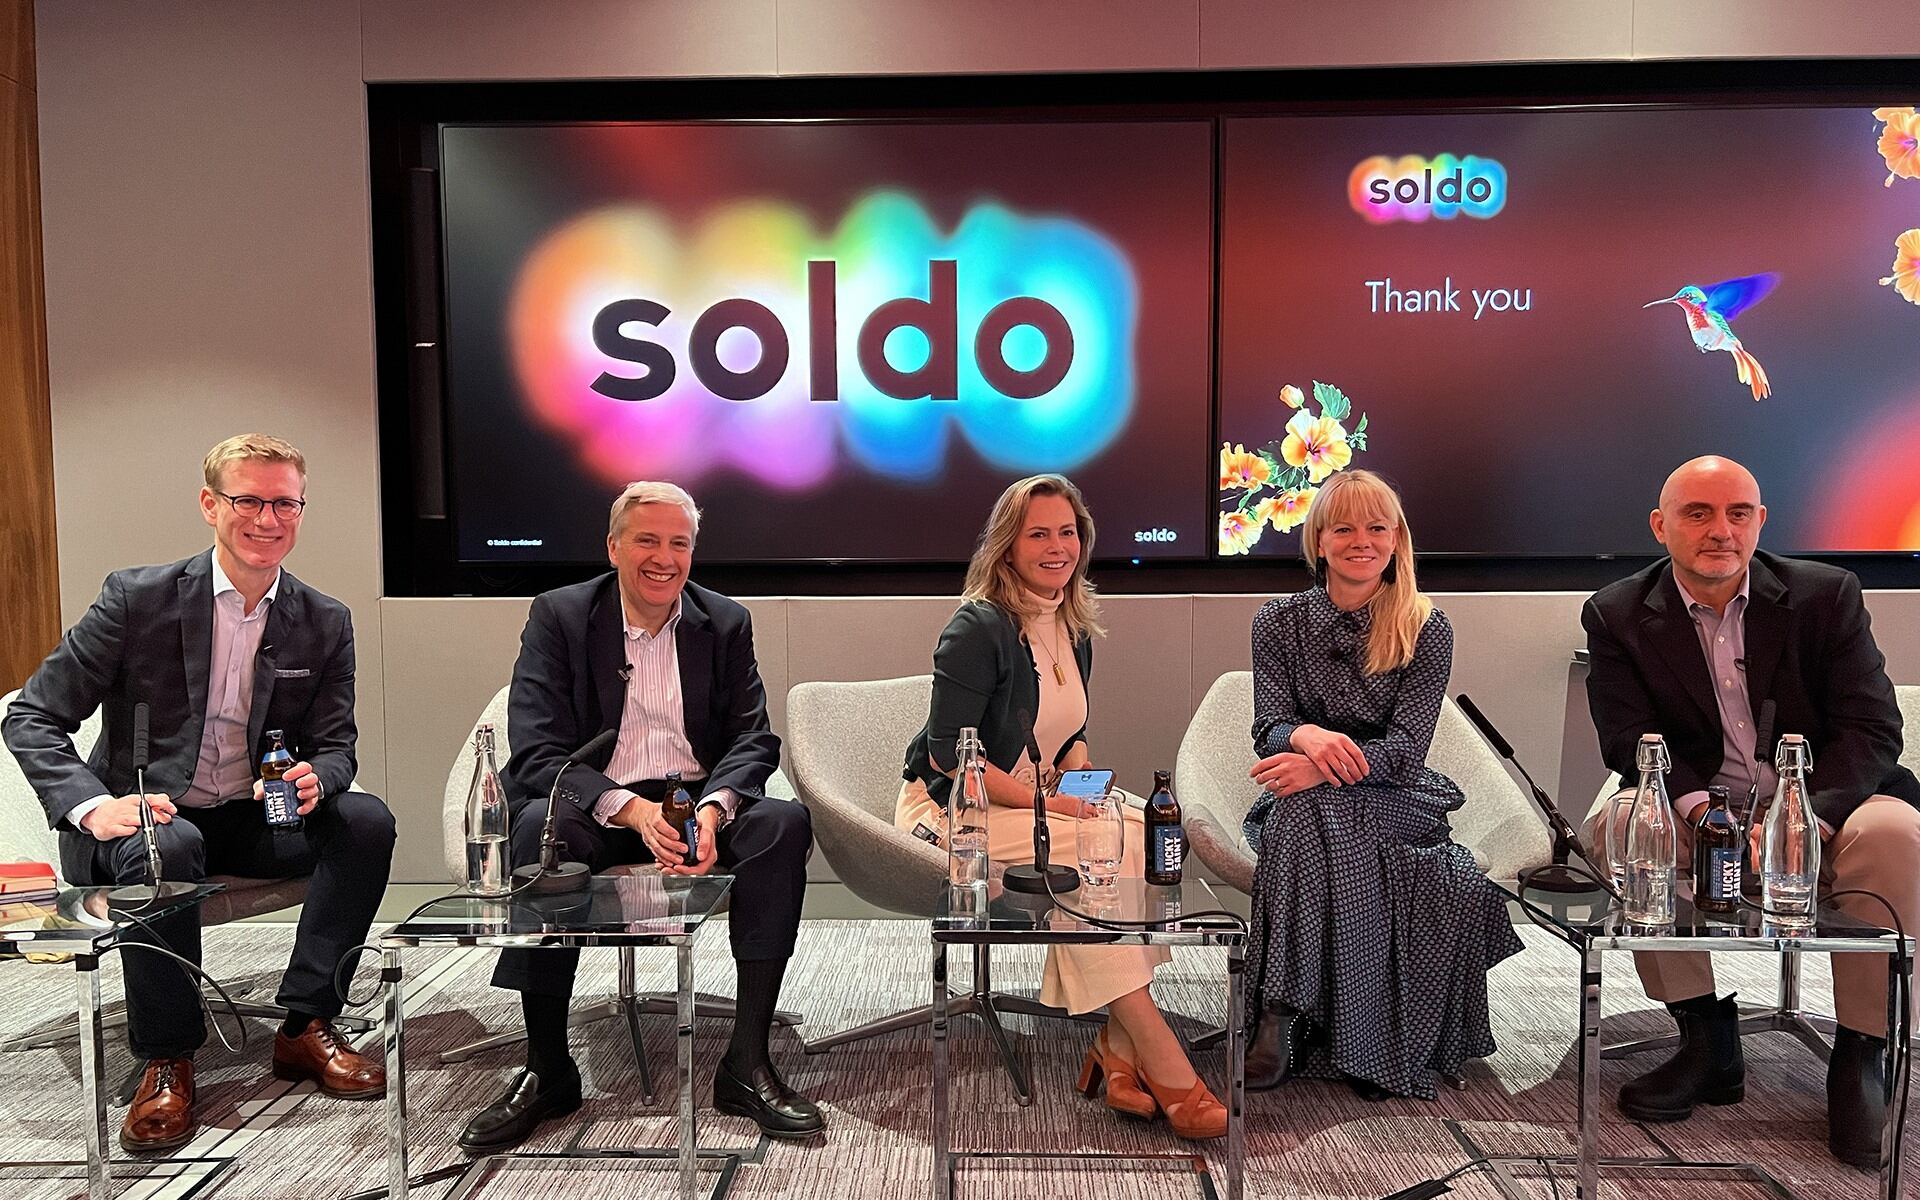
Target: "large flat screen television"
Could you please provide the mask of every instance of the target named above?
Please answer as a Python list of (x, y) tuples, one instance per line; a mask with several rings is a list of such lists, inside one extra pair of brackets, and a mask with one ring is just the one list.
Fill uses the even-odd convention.
[(449, 124), (440, 128), (450, 509), (459, 559), (479, 563), (569, 564), (603, 560), (608, 502), (631, 479), (665, 479), (685, 485), (703, 509), (699, 556), (717, 562), (965, 560), (994, 497), (1013, 478), (1057, 470), (1081, 485), (1098, 519), (1100, 556), (1206, 557), (1213, 534), (1206, 489), (1211, 397), (1212, 124), (1205, 120), (1132, 121)]
[(1300, 519), (1318, 485), (1337, 469), (1375, 468), (1400, 484), (1420, 550), (1488, 556), (1590, 556), (1658, 553), (1646, 522), (1667, 472), (1695, 454), (1730, 454), (1756, 472), (1770, 513), (1761, 544), (1785, 552), (1920, 550), (1920, 158), (1912, 109), (1857, 107), (1637, 107), (1227, 119), (1223, 121), (1217, 544), (1223, 556), (1298, 554)]

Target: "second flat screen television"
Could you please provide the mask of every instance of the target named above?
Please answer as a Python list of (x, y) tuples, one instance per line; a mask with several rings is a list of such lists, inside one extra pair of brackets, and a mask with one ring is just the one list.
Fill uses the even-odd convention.
[(1769, 511), (1761, 546), (1784, 552), (1920, 550), (1920, 159), (1914, 110), (1859, 107), (1687, 107), (1232, 119), (1222, 122), (1219, 543), (1222, 555), (1298, 555), (1298, 521), (1332, 469), (1375, 468), (1400, 485), (1421, 551), (1504, 556), (1658, 555), (1647, 521), (1667, 473), (1694, 455), (1728, 454), (1754, 471)]

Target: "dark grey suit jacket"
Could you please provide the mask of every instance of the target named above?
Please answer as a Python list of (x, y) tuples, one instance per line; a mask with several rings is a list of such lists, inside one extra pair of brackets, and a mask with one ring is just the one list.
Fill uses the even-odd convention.
[[(1815, 765), (1809, 780), (1815, 812), (1836, 829), (1871, 794), (1893, 795), (1920, 807), (1920, 781), (1898, 762), (1902, 749), (1902, 719), (1855, 575), (1839, 567), (1757, 552), (1750, 565), (1745, 631), (1747, 687), (1755, 728), (1767, 744), (1756, 748), (1770, 759), (1780, 735), (1797, 732), (1808, 739)], [(1724, 746), (1713, 686), (1695, 628), (1674, 581), (1670, 560), (1665, 559), (1589, 598), (1582, 614), (1590, 651), (1589, 702), (1606, 765), (1627, 780), (1636, 778), (1635, 747), (1643, 732), (1665, 737), (1672, 761), (1667, 787), (1673, 797), (1704, 789), (1723, 761)], [(1774, 716), (1770, 730), (1760, 718), (1771, 700)]]
[[(533, 600), (509, 692), (509, 740), (513, 752), (505, 770), (510, 808), (517, 814), (526, 803), (544, 802), (560, 770), (575, 750), (604, 731), (618, 728), (624, 706), (625, 634), (616, 574), (610, 572), (594, 579), (549, 591)], [(686, 736), (706, 776), (700, 793), (726, 787), (736, 795), (738, 812), (758, 798), (779, 760), (779, 739), (771, 730), (753, 645), (750, 615), (742, 605), (718, 593), (688, 582), (682, 594), (682, 610), (675, 637)], [(609, 779), (604, 773), (614, 751), (611, 742), (594, 760), (569, 767), (561, 786), (589, 813), (603, 791), (637, 781)]]
[[(69, 810), (95, 796), (133, 793), (132, 714), (135, 703), (149, 704), (151, 756), (146, 776), (148, 790), (178, 798), (190, 788), (201, 745), (208, 697), (213, 623), (212, 550), (175, 563), (124, 569), (109, 574), (96, 601), (30, 678), (0, 724), (0, 732), (47, 811), (50, 826), (58, 829)], [(294, 759), (311, 762), (327, 797), (348, 791), (356, 773), (355, 660), (350, 612), (344, 604), (303, 584), (284, 569), (256, 658), (248, 734), (256, 762), (268, 749), (265, 730), (282, 729)], [(102, 713), (102, 734), (85, 762), (75, 752), (70, 737), (97, 707)]]

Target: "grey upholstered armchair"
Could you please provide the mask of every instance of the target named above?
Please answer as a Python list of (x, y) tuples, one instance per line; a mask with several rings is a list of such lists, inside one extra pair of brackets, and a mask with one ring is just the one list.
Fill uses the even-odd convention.
[[(1251, 671), (1220, 675), (1201, 702), (1182, 741), (1176, 761), (1175, 790), (1183, 810), (1193, 854), (1222, 881), (1250, 893), (1255, 854), (1241, 833), (1245, 817), (1259, 791), (1248, 775), (1256, 760), (1251, 741), (1253, 715)], [(1467, 800), (1451, 817), (1454, 840), (1472, 851), (1479, 866), (1493, 881), (1510, 882), (1524, 869), (1550, 861), (1551, 837), (1528, 797), (1449, 697), (1444, 703), (1427, 761), (1429, 765), (1456, 781)]]
[[(816, 841), (842, 882), (863, 901), (887, 910), (925, 918), (934, 916), (943, 903), (947, 868), (945, 852), (896, 828), (892, 820), (901, 787), (904, 750), (927, 719), (933, 677), (926, 676), (861, 682), (812, 682), (796, 685), (787, 696), (787, 737), (794, 787), (811, 811)], [(992, 991), (988, 946), (974, 947), (972, 989), (949, 1000), (948, 1015), (972, 1015), (987, 1025), (1022, 1104), (1031, 1100), (1032, 1086), (1027, 1070), (999, 1019), (1001, 1012), (1065, 1018), (1070, 1014), (1027, 997)], [(902, 1030), (931, 1028), (930, 1003), (807, 1042), (808, 1053)]]

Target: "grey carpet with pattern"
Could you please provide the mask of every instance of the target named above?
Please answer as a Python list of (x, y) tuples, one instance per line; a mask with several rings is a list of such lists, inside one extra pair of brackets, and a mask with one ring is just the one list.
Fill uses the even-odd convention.
[[(1466, 1162), (1468, 1143), (1494, 1154), (1562, 1154), (1574, 1122), (1575, 1062), (1570, 1048), (1576, 995), (1572, 952), (1529, 929), (1527, 950), (1497, 968), (1491, 987), (1498, 1051), (1437, 1101), (1362, 1102), (1343, 1086), (1303, 1081), (1248, 1099), (1248, 1196), (1372, 1199)], [(750, 1123), (708, 1108), (711, 1071), (726, 1042), (723, 1022), (698, 1026), (696, 1062), (702, 1143), (743, 1149), (729, 1197), (922, 1197), (928, 1194), (930, 1037), (918, 1030), (805, 1057), (792, 1034), (776, 1034), (775, 1051), (788, 1078), (826, 1106), (830, 1131), (812, 1145), (764, 1142)], [(130, 1181), (119, 1193), (134, 1200), (336, 1198), (385, 1183), (383, 1104), (336, 1101), (270, 1078), (270, 1024), (251, 1022), (252, 1045), (238, 1054), (213, 1045), (197, 1059), (203, 1127), (177, 1177)], [(1840, 1166), (1824, 1150), (1824, 1066), (1789, 1037), (1776, 1033), (1748, 1039), (1748, 1100), (1648, 1131), (1607, 1110), (1603, 1146), (1610, 1154), (1662, 1154), (1662, 1144), (1688, 1157), (1761, 1162), (1807, 1200), (1873, 1196), (1875, 1177)], [(1123, 1121), (1071, 1089), (1091, 1031), (1085, 1025), (1011, 1018), (1031, 1057), (1039, 1099), (1020, 1108), (977, 1024), (954, 1022), (952, 1103), (957, 1146), (968, 1150), (1164, 1154), (1191, 1151), (1163, 1125)], [(413, 1162), (417, 1172), (459, 1161), (453, 1137), (469, 1113), (492, 1098), (519, 1056), (509, 1049), (451, 1067), (437, 1065), (438, 1051), (518, 1022), (518, 1000), (487, 985), (492, 956), (479, 950), (409, 952), (408, 1062)], [(923, 1001), (929, 989), (926, 926), (914, 921), (809, 921), (783, 998), (815, 1031), (832, 1031)], [(82, 1131), (77, 1051), (72, 1046), (0, 1057), (7, 1084), (0, 1098), (0, 1196), (13, 1200), (63, 1200), (85, 1194), (78, 1172), (39, 1164), (78, 1156)], [(655, 1106), (643, 1107), (629, 1044), (619, 1022), (600, 1022), (574, 1040), (590, 1094), (582, 1112), (524, 1149), (675, 1146), (671, 1021), (647, 1019), (648, 1051), (662, 1089)], [(1194, 1176), (1175, 1163), (1124, 1173), (1111, 1165), (989, 1160), (962, 1169), (957, 1195), (1160, 1198), (1198, 1195)], [(482, 1195), (579, 1200), (677, 1195), (670, 1162), (602, 1162), (511, 1167), (489, 1182)], [(70, 967), (0, 960), (0, 1037), (46, 1026), (73, 1007)], [(1188, 1033), (1221, 1022), (1226, 1008), (1220, 951), (1181, 951), (1155, 984), (1159, 1001)], [(284, 959), (288, 927), (250, 924), (208, 930), (205, 961), (223, 979), (276, 970)], [(1608, 955), (1608, 1038), (1669, 1031), (1640, 990), (1625, 955)], [(1638, 1179), (1603, 1188), (1604, 1196), (1764, 1196), (1749, 1183)], [(1721, 982), (1756, 1000), (1772, 996), (1773, 958), (1721, 955)], [(701, 989), (730, 994), (733, 981), (725, 936), (704, 937), (695, 959)], [(996, 954), (996, 984), (1017, 989), (1038, 983), (1037, 953)], [(577, 995), (585, 1003), (613, 989), (613, 954), (587, 953)], [(1826, 963), (1811, 955), (1805, 985), (1810, 1007), (1830, 1012)], [(671, 955), (640, 953), (641, 987), (670, 987)], [(1458, 1197), (1497, 1197), (1490, 1182), (1473, 1172), (1454, 1183)], [(1527, 1181), (1541, 1197), (1573, 1194), (1565, 1172)], [(123, 1041), (110, 1040), (107, 1076), (116, 1082), (131, 1066)], [(1224, 1143), (1204, 1147), (1216, 1181), (1223, 1182)], [(1198, 1059), (1217, 1086), (1223, 1059), (1218, 1050)], [(1606, 1093), (1637, 1065), (1606, 1064)], [(106, 992), (118, 995), (119, 970), (109, 962)], [(414, 1193), (442, 1200), (450, 1184)]]

